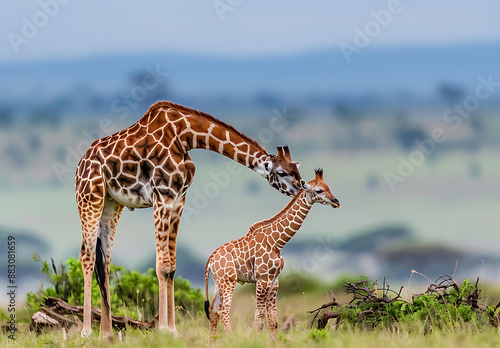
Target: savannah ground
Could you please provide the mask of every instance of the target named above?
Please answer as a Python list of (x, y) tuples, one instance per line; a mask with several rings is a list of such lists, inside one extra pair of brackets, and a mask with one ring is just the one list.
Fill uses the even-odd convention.
[[(278, 346), (301, 347), (450, 347), (500, 347), (500, 334), (495, 327), (481, 326), (471, 323), (463, 323), (443, 329), (434, 329), (430, 332), (428, 326), (421, 323), (399, 323), (392, 327), (382, 327), (371, 330), (354, 328), (347, 324), (341, 324), (335, 329), (332, 324), (322, 331), (311, 329), (311, 315), (306, 312), (332, 299), (328, 294), (306, 293), (278, 297), (278, 308), (280, 316), (280, 326), (289, 314), (295, 313), (297, 320), (295, 328), (288, 332), (279, 332), (279, 342), (271, 342), (267, 332), (257, 333), (253, 327), (254, 302), (250, 285), (236, 293), (231, 311), (231, 318), (233, 332), (230, 336), (224, 333), (220, 324), (216, 347), (269, 347)], [(208, 322), (203, 312), (193, 313), (177, 310), (177, 326), (179, 338), (175, 339), (167, 333), (142, 331), (129, 329), (123, 332), (121, 342), (115, 330), (115, 341), (111, 344), (104, 339), (99, 339), (99, 331), (96, 326), (91, 337), (84, 339), (75, 328), (64, 333), (60, 330), (48, 330), (38, 334), (29, 330), (28, 317), (29, 313), (26, 309), (19, 318), (19, 331), (13, 340), (9, 339), (5, 331), (0, 334), (0, 345), (10, 347), (106, 347), (110, 346), (117, 347), (198, 347), (208, 346), (209, 337)], [(484, 289), (481, 303), (494, 301), (489, 294), (497, 294), (497, 290)], [(347, 302), (349, 298), (337, 297), (338, 302)]]
[[(234, 333), (230, 336), (221, 338), (215, 347), (267, 347), (278, 346), (301, 347), (438, 347), (500, 347), (500, 335), (495, 328), (479, 333), (470, 330), (466, 327), (449, 332), (436, 332), (425, 335), (421, 333), (409, 333), (403, 329), (392, 331), (382, 329), (369, 332), (346, 330), (335, 331), (330, 328), (322, 332), (312, 333), (306, 322), (306, 326), (301, 325), (291, 332), (281, 335), (279, 343), (273, 343), (265, 333), (258, 334), (247, 324), (235, 328)], [(202, 319), (190, 323), (180, 324), (179, 328), (182, 338), (175, 339), (168, 335), (156, 332), (142, 332), (129, 330), (125, 333), (123, 342), (119, 342), (117, 338), (110, 346), (119, 347), (199, 347), (208, 346), (208, 327), (201, 327)], [(50, 332), (38, 335), (26, 332), (19, 334), (14, 342), (7, 339), (4, 333), (0, 340), (1, 346), (17, 347), (109, 347), (109, 343), (103, 339), (99, 339), (96, 331), (91, 338), (84, 339), (77, 333), (69, 334), (65, 341), (62, 332)]]

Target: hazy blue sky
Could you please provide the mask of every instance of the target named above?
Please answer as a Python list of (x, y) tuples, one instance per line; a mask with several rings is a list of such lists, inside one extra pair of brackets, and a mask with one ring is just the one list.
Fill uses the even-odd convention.
[[(203, 54), (244, 55), (286, 54), (292, 52), (322, 48), (336, 48), (342, 42), (353, 43), (355, 27), (363, 28), (373, 17), (371, 12), (386, 9), (391, 0), (377, 1), (307, 1), (230, 0), (134, 1), (105, 1), (59, 0), (68, 3), (53, 7), (58, 0), (4, 1), (0, 13), (0, 61), (16, 61), (55, 57), (59, 58), (85, 56), (113, 52), (137, 52), (170, 50)], [(500, 40), (500, 25), (497, 18), (500, 13), (500, 0), (459, 1), (455, 0), (400, 0), (397, 14), (392, 15), (390, 21), (371, 42), (371, 46), (410, 44), (451, 44), (459, 42), (493, 41)], [(33, 33), (28, 31), (28, 38), (23, 32), (23, 28), (36, 22), (38, 26)], [(21, 37), (23, 42), (16, 45), (11, 44), (14, 37)]]

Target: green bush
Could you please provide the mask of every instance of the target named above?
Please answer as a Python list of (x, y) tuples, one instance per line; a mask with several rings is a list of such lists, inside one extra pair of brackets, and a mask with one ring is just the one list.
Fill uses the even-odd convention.
[(365, 289), (374, 289), (374, 283), (364, 278), (363, 283), (359, 282), (361, 288), (349, 291), (355, 297), (349, 304), (341, 306), (335, 306), (334, 311), (339, 313), (340, 322), (346, 323), (353, 328), (357, 327), (362, 328), (390, 327), (400, 322), (415, 328), (421, 327), (433, 329), (453, 329), (466, 325), (479, 330), (494, 324), (494, 318), (500, 309), (478, 305), (479, 291), (467, 278), (459, 288), (454, 282), (444, 289), (434, 291), (414, 297), (411, 303), (399, 299), (391, 300), (385, 297), (381, 302), (379, 297), (369, 297)]
[[(110, 301), (114, 315), (126, 315), (136, 319), (145, 320), (152, 320), (157, 311), (158, 303), (158, 281), (154, 270), (150, 269), (144, 274), (134, 271), (129, 271), (124, 267), (111, 264), (110, 269)], [(46, 289), (42, 287), (35, 293), (31, 292), (27, 294), (27, 299), (30, 306), (34, 311), (39, 310), (40, 306), (46, 298), (51, 297), (59, 298), (73, 305), (83, 305), (83, 274), (80, 261), (71, 257), (57, 268), (53, 260), (50, 266), (48, 261), (43, 261), (41, 273), (46, 275), (49, 285)], [(204, 297), (199, 288), (192, 288), (189, 281), (180, 277), (176, 277), (174, 283), (175, 304), (195, 313), (203, 310)], [(94, 306), (100, 307), (100, 290), (94, 275), (92, 289), (92, 302)], [(35, 261), (41, 261), (38, 257)]]
[(324, 290), (324, 285), (321, 281), (316, 278), (305, 273), (293, 272), (289, 272), (291, 273), (286, 273), (279, 276), (279, 296), (285, 295), (296, 294), (309, 293), (313, 293)]
[(326, 331), (324, 330), (319, 330), (315, 328), (312, 328), (308, 336), (308, 337), (314, 341), (319, 342), (325, 341), (326, 340), (328, 336)]

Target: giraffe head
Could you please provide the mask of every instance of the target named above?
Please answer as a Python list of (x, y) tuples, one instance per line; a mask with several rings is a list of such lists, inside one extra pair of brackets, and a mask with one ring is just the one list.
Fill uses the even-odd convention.
[(280, 192), (289, 196), (295, 196), (302, 188), (302, 180), (298, 168), (300, 166), (300, 162), (292, 161), (289, 149), (287, 145), (277, 147), (278, 153), (277, 155), (267, 155), (264, 161), (254, 168), (254, 170), (266, 178), (271, 186), (275, 188)]
[(323, 179), (323, 169), (315, 169), (315, 179), (310, 181), (307, 183), (303, 182), (303, 188), (305, 189), (309, 203), (318, 203), (326, 205), (330, 205), (334, 208), (340, 208), (340, 204), (337, 198), (334, 196), (329, 187)]

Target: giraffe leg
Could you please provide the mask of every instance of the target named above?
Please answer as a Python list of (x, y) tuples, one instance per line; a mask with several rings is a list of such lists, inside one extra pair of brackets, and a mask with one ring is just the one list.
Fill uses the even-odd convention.
[[(82, 337), (89, 337), (92, 331), (92, 315), (91, 311), (92, 301), (92, 283), (95, 259), (96, 241), (96, 232), (95, 232), (93, 236), (84, 237), (80, 254), (80, 258), (84, 279), (84, 304), (83, 325), (81, 333)], [(82, 222), (84, 231), (96, 231), (98, 227), (98, 221), (94, 223), (85, 221), (87, 222)]]
[[(186, 154), (183, 161), (178, 167), (179, 170), (185, 173), (183, 187), (179, 187), (178, 194), (173, 203), (170, 219), (168, 233), (168, 248), (170, 264), (170, 270), (167, 275), (166, 291), (167, 293), (167, 320), (169, 331), (176, 337), (178, 336), (175, 321), (175, 307), (174, 284), (174, 279), (176, 267), (176, 246), (178, 229), (185, 202), (185, 193), (192, 181), (195, 171), (195, 167), (187, 153)], [(173, 177), (172, 182), (172, 186), (175, 186), (174, 182), (175, 180)]]
[(155, 226), (156, 248), (156, 269), (159, 285), (159, 293), (158, 326), (160, 330), (164, 330), (168, 328), (167, 311), (168, 302), (167, 301), (167, 279), (171, 272), (171, 266), (169, 250), (169, 232), (171, 211), (173, 204), (173, 199), (159, 196), (154, 200), (154, 218)]
[(214, 343), (213, 342), (213, 338), (217, 333), (217, 328), (219, 320), (219, 315), (218, 311), (220, 302), (220, 292), (216, 285), (216, 292), (213, 300), (212, 303), (209, 308), (209, 324), (210, 340), (210, 344)]
[(209, 309), (210, 329), (210, 344), (213, 343), (213, 339), (217, 332), (217, 326), (219, 319), (222, 323), (226, 334), (231, 334), (231, 329), (230, 318), (229, 316), (232, 299), (237, 282), (237, 273), (233, 257), (231, 253), (219, 252), (214, 257), (214, 261), (211, 267), (213, 278), (215, 284), (216, 294)]
[(104, 183), (102, 177), (98, 176), (95, 180), (90, 180), (77, 177), (76, 184), (76, 198), (82, 226), (82, 245), (79, 257), (81, 262), (84, 279), (84, 305), (83, 326), (81, 334), (85, 337), (89, 336), (92, 331), (92, 315), (91, 310), (92, 302), (92, 281), (95, 261), (96, 259), (96, 245), (101, 215), (104, 204)]
[(232, 281), (227, 279), (222, 288), (220, 289), (221, 293), (221, 300), (219, 306), (220, 315), (220, 319), (223, 325), (226, 334), (230, 334), (232, 330), (230, 322), (230, 317), (229, 317), (232, 299), (236, 285), (236, 281)]
[(185, 200), (185, 195), (175, 203), (172, 210), (169, 227), (168, 241), (168, 245), (170, 265), (170, 271), (167, 275), (167, 320), (169, 331), (176, 337), (178, 336), (175, 323), (175, 308), (174, 285), (174, 281), (176, 266), (176, 248), (177, 234), (181, 216)]
[(254, 321), (254, 324), (257, 331), (262, 331), (265, 324), (266, 309), (267, 305), (267, 300), (270, 289), (271, 281), (270, 283), (266, 274), (262, 279), (257, 280), (256, 285), (256, 309)]
[[(102, 312), (101, 319), (101, 334), (103, 334), (109, 339), (113, 339), (113, 334), (111, 316), (111, 309), (109, 283), (109, 273), (111, 261), (111, 257), (115, 231), (120, 215), (123, 210), (123, 206), (110, 197), (106, 196), (103, 210), (100, 221), (99, 232), (98, 236), (104, 257), (105, 261), (104, 266), (104, 280), (103, 289), (101, 289), (101, 308)], [(95, 269), (98, 270), (98, 277), (102, 271), (102, 270)]]
[[(159, 284), (159, 329), (167, 329), (177, 338), (177, 333), (175, 325), (175, 309), (174, 286), (174, 280), (176, 261), (176, 247), (177, 233), (180, 220), (185, 201), (185, 192), (192, 181), (195, 170), (194, 164), (186, 153), (183, 162), (178, 165), (178, 170), (185, 173), (184, 179), (178, 174), (174, 174), (171, 179), (172, 183), (172, 190), (157, 189), (155, 193), (154, 207), (157, 251), (157, 273)], [(178, 193), (177, 196), (173, 196), (172, 191)]]
[(278, 315), (276, 303), (276, 299), (279, 286), (278, 279), (276, 281), (268, 296), (266, 310), (267, 308), (267, 315), (270, 331), (271, 337), (273, 340), (277, 340)]

